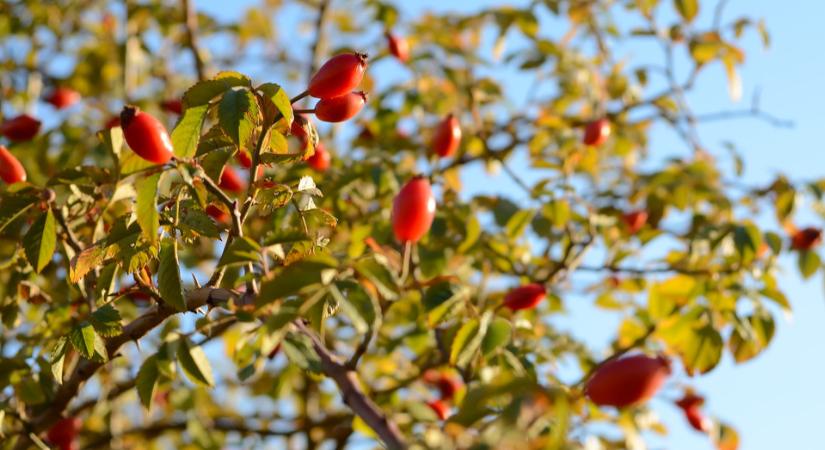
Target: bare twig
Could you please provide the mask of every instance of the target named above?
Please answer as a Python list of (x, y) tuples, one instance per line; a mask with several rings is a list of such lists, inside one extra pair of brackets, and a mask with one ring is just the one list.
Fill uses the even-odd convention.
[(206, 79), (206, 71), (204, 59), (201, 52), (197, 35), (198, 27), (198, 23), (197, 12), (192, 0), (181, 0), (184, 16), (184, 22), (186, 33), (186, 38), (187, 44), (193, 56), (195, 64), (198, 80), (202, 81)]

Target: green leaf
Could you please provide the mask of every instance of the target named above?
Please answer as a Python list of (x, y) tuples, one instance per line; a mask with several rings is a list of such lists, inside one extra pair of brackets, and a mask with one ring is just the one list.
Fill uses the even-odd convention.
[(93, 269), (99, 266), (106, 258), (107, 253), (105, 248), (104, 248), (99, 245), (94, 245), (85, 249), (72, 259), (69, 278), (72, 283), (77, 283), (81, 280)]
[(142, 235), (151, 243), (157, 243), (160, 228), (159, 213), (157, 207), (158, 187), (161, 174), (158, 173), (139, 180), (136, 184), (137, 195), (136, 208), (137, 221), (142, 231)]
[(752, 260), (755, 256), (762, 242), (762, 236), (758, 229), (753, 224), (748, 224), (743, 226), (735, 226), (733, 235), (735, 247), (743, 260)]
[(182, 368), (191, 381), (208, 387), (214, 385), (214, 380), (211, 367), (203, 349), (198, 346), (192, 346), (186, 338), (180, 340), (177, 353), (178, 360)]
[(58, 384), (63, 384), (63, 370), (65, 357), (68, 347), (68, 341), (66, 337), (61, 337), (52, 351), (51, 351), (49, 360), (53, 377)]
[(69, 340), (75, 349), (83, 356), (87, 359), (91, 359), (95, 352), (95, 332), (92, 324), (85, 322), (71, 328), (69, 335)]
[(121, 315), (112, 305), (108, 304), (99, 308), (92, 313), (90, 320), (96, 332), (100, 335), (106, 337), (111, 337), (122, 333)]
[(269, 106), (274, 107), (286, 121), (288, 127), (290, 126), (294, 120), (293, 115), (293, 111), (289, 96), (280, 86), (274, 83), (266, 83), (261, 85), (258, 89), (268, 101), (265, 107), (267, 111)]
[(806, 279), (811, 277), (819, 268), (821, 265), (821, 259), (817, 253), (813, 251), (800, 251), (798, 257), (798, 267), (802, 276)]
[(473, 319), (466, 321), (459, 330), (454, 339), (451, 347), (450, 362), (459, 367), (466, 367), (477, 353), (487, 332), (493, 313), (489, 311), (483, 315), (481, 319)]
[(791, 305), (785, 294), (777, 289), (771, 288), (765, 288), (760, 291), (760, 294), (778, 304), (786, 313), (790, 313), (792, 309)]
[(482, 341), (481, 348), (484, 355), (487, 356), (499, 349), (505, 346), (510, 342), (512, 329), (511, 323), (507, 320), (498, 316), (491, 323), (487, 332)]
[(520, 210), (512, 215), (507, 222), (505, 228), (505, 234), (512, 239), (518, 238), (520, 236), (524, 233), (535, 215), (535, 211), (531, 210)]
[(28, 260), (37, 273), (41, 272), (51, 260), (57, 245), (56, 222), (51, 210), (49, 208), (44, 215), (43, 213), (32, 225), (24, 237), (23, 240), (26, 256)]
[(703, 374), (708, 372), (714, 368), (720, 361), (724, 344), (722, 337), (712, 326), (706, 325), (690, 334), (690, 335), (680, 346), (680, 352), (686, 372), (690, 375), (697, 373)]
[(767, 346), (773, 338), (775, 331), (775, 323), (770, 314), (764, 313), (758, 313), (746, 319), (746, 321), (741, 321), (734, 327), (728, 342), (729, 349), (734, 358), (737, 363), (745, 362), (759, 355)]
[(444, 281), (431, 286), (425, 293), (422, 299), (422, 302), (427, 312), (427, 324), (432, 327), (456, 315), (464, 308), (466, 300), (468, 300), (470, 295), (470, 290), (468, 287), (459, 285)]
[(226, 133), (239, 148), (244, 148), (259, 121), (259, 110), (257, 99), (249, 90), (241, 88), (234, 88), (225, 92), (218, 108), (218, 119), (221, 126)]
[(359, 260), (355, 265), (355, 270), (374, 284), (381, 296), (390, 300), (397, 299), (399, 295), (398, 286), (395, 276), (383, 261), (378, 259), (380, 254)]
[(258, 243), (251, 239), (246, 237), (234, 239), (229, 245), (227, 249), (223, 254), (218, 264), (218, 267), (235, 264), (241, 264), (260, 261), (261, 249)]
[(214, 239), (220, 239), (220, 230), (212, 219), (202, 210), (195, 208), (187, 208), (181, 217), (179, 225), (181, 229), (187, 229), (202, 236)]
[(0, 233), (4, 230), (6, 226), (13, 222), (24, 213), (40, 199), (36, 196), (28, 194), (18, 194), (16, 195), (4, 195), (0, 200)]
[(187, 109), (198, 106), (207, 104), (213, 99), (232, 87), (245, 86), (251, 86), (251, 80), (241, 73), (229, 71), (225, 71), (217, 74), (213, 79), (202, 81), (196, 84), (184, 93), (182, 101)]
[(342, 311), (348, 316), (357, 332), (363, 334), (372, 329), (377, 328), (378, 311), (380, 310), (377, 300), (373, 297), (357, 283), (348, 281), (330, 285), (330, 292), (338, 302)]
[(261, 290), (256, 303), (259, 308), (279, 299), (296, 294), (304, 288), (316, 284), (324, 282), (330, 274), (334, 274), (337, 263), (333, 258), (322, 256), (315, 256), (294, 263), (277, 272), (262, 283)]
[(162, 243), (160, 255), (160, 259), (158, 271), (158, 288), (162, 299), (167, 303), (179, 311), (185, 311), (187, 307), (184, 296), (182, 283), (179, 271), (179, 264), (177, 249), (177, 242), (173, 239), (165, 239)]
[(698, 14), (699, 10), (699, 4), (698, 0), (674, 0), (674, 5), (677, 11), (682, 18), (689, 22), (693, 20)]
[(322, 373), (322, 367), (320, 358), (314, 348), (311, 339), (307, 336), (303, 334), (293, 333), (288, 333), (282, 344), (282, 349), (291, 363), (296, 365), (301, 369), (317, 374)]
[(147, 410), (150, 409), (154, 395), (155, 388), (160, 375), (157, 362), (157, 355), (152, 355), (145, 360), (138, 371), (135, 381), (137, 390), (141, 403)]
[(182, 158), (193, 158), (197, 152), (201, 135), (201, 131), (207, 115), (208, 109), (208, 105), (204, 104), (198, 106), (188, 107), (183, 111), (183, 115), (171, 133), (171, 140), (173, 147), (175, 156)]

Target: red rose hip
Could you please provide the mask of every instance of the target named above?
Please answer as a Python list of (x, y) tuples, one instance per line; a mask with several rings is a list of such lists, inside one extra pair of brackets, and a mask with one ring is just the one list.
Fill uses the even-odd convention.
[(150, 114), (140, 111), (137, 107), (126, 106), (121, 113), (120, 120), (126, 142), (132, 150), (142, 158), (150, 162), (161, 164), (168, 162), (172, 158), (173, 148), (169, 135), (163, 124)]
[(643, 228), (647, 221), (648, 217), (648, 213), (643, 210), (638, 210), (625, 213), (622, 215), (621, 219), (625, 226), (629, 234), (635, 234)]
[(805, 251), (810, 250), (819, 244), (822, 239), (822, 230), (814, 227), (806, 227), (793, 233), (791, 240), (791, 247), (796, 250), (800, 250)]
[(322, 99), (326, 99), (341, 96), (347, 94), (359, 85), (363, 77), (367, 64), (367, 55), (360, 53), (344, 53), (336, 56), (328, 60), (318, 71), (312, 78), (308, 87), (308, 92), (311, 96)]
[(248, 169), (252, 167), (252, 160), (250, 154), (244, 150), (240, 150), (236, 155), (236, 159), (242, 168)]
[(65, 450), (66, 449), (76, 448), (74, 442), (73, 442), (79, 433), (81, 426), (81, 422), (79, 418), (62, 418), (53, 425), (47, 432), (47, 440)]
[(712, 427), (711, 421), (701, 412), (700, 408), (704, 403), (704, 398), (688, 391), (683, 398), (675, 402), (678, 407), (682, 409), (689, 424), (696, 430), (702, 432), (708, 432)]
[(306, 160), (307, 164), (316, 171), (320, 172), (324, 172), (330, 167), (331, 161), (331, 155), (320, 142), (315, 148), (314, 154)]
[(183, 109), (182, 102), (180, 99), (169, 99), (169, 100), (162, 101), (160, 105), (163, 110), (167, 112), (179, 115), (181, 114)]
[(599, 367), (588, 380), (585, 387), (585, 394), (596, 404), (602, 406), (612, 406), (620, 408), (642, 403), (650, 399), (661, 387), (671, 371), (669, 361), (663, 357), (649, 357), (645, 355), (635, 355), (612, 360)]
[(40, 121), (26, 114), (22, 114), (4, 122), (0, 126), (0, 134), (1, 134), (13, 142), (21, 142), (28, 141), (34, 138), (39, 131), (41, 125)]
[(394, 233), (397, 239), (402, 242), (417, 242), (429, 231), (435, 215), (436, 203), (429, 181), (422, 177), (415, 177), (406, 184), (397, 195), (394, 200), (392, 214), (392, 221)]
[(406, 38), (387, 32), (386, 35), (389, 51), (394, 56), (400, 61), (405, 63), (409, 60), (410, 52), (409, 44)]
[(56, 87), (46, 99), (46, 101), (58, 109), (64, 109), (69, 107), (80, 101), (81, 95), (76, 91), (72, 89), (64, 87)]
[(594, 146), (598, 147), (604, 144), (611, 134), (611, 125), (609, 121), (603, 118), (589, 123), (586, 126), (583, 141), (584, 145)]
[(0, 177), (6, 184), (13, 184), (19, 182), (26, 181), (27, 177), (25, 169), (16, 157), (4, 146), (0, 145)]
[(363, 92), (353, 92), (337, 97), (322, 99), (316, 104), (315, 111), (316, 117), (320, 120), (333, 123), (345, 121), (355, 116), (363, 108), (367, 101), (367, 94)]
[(462, 137), (462, 133), (459, 122), (453, 114), (448, 114), (439, 125), (433, 138), (432, 147), (433, 151), (441, 157), (448, 157), (454, 154), (458, 148)]
[(449, 416), (449, 407), (443, 402), (439, 400), (434, 400), (427, 403), (427, 404), (435, 413), (439, 420), (446, 420)]
[(225, 166), (220, 178), (219, 185), (222, 189), (232, 192), (237, 193), (243, 192), (245, 188), (245, 183), (234, 169), (229, 166)]
[(506, 296), (504, 300), (504, 306), (514, 311), (533, 308), (539, 304), (546, 296), (546, 291), (543, 285), (536, 283), (531, 283), (511, 290)]

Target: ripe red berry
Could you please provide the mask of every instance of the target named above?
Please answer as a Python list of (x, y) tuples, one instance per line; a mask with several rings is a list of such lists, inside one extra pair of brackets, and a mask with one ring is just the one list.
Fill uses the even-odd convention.
[(14, 142), (30, 141), (38, 132), (41, 125), (40, 121), (26, 114), (23, 114), (6, 121), (0, 126), (0, 134)]
[(360, 84), (367, 66), (367, 55), (359, 53), (344, 53), (336, 56), (327, 61), (312, 78), (308, 87), (308, 91), (311, 96), (322, 99), (327, 99), (344, 95), (350, 92)]
[(429, 181), (422, 177), (414, 177), (400, 191), (394, 199), (392, 215), (393, 230), (397, 239), (402, 242), (417, 242), (429, 231), (435, 215), (436, 203)]
[(643, 355), (635, 355), (627, 357), (615, 359), (604, 364), (595, 371), (586, 384), (585, 393), (596, 404), (602, 406), (614, 406), (620, 408), (641, 403), (647, 401), (659, 390), (671, 371), (669, 361), (661, 356), (654, 358)]
[(460, 380), (447, 374), (438, 372), (431, 369), (424, 374), (424, 381), (436, 387), (439, 391), (442, 400), (452, 400), (462, 385)]
[(153, 163), (162, 164), (168, 162), (173, 154), (173, 147), (168, 133), (163, 124), (150, 114), (140, 111), (137, 107), (125, 106), (120, 117), (125, 139), (130, 148), (142, 158)]
[(25, 169), (16, 157), (4, 146), (0, 145), (0, 177), (6, 184), (12, 184), (24, 181), (28, 178)]
[(450, 413), (449, 408), (445, 403), (439, 400), (434, 400), (427, 403), (427, 404), (435, 413), (439, 420), (446, 420), (449, 416)]
[(602, 118), (587, 124), (585, 130), (583, 141), (584, 145), (595, 146), (602, 146), (607, 140), (611, 133), (611, 123), (606, 119)]
[(247, 151), (241, 150), (236, 154), (236, 158), (238, 162), (243, 168), (248, 169), (252, 167), (252, 161), (251, 156)]
[(363, 108), (367, 101), (367, 94), (363, 92), (353, 92), (337, 97), (321, 99), (316, 105), (315, 110), (316, 117), (320, 120), (327, 122), (343, 122), (355, 116)]
[(410, 52), (409, 44), (406, 38), (387, 32), (386, 36), (390, 53), (402, 62), (406, 62), (409, 60)]
[(814, 227), (806, 227), (793, 233), (791, 240), (791, 247), (796, 250), (806, 251), (810, 250), (819, 244), (822, 239), (822, 230)]
[(315, 148), (315, 153), (310, 157), (306, 161), (309, 166), (316, 171), (320, 172), (324, 172), (330, 167), (331, 161), (331, 155), (320, 142)]
[(459, 122), (453, 114), (448, 114), (439, 125), (433, 138), (432, 145), (433, 151), (441, 157), (448, 157), (455, 153), (458, 148), (462, 137), (462, 133)]
[(48, 441), (64, 450), (75, 448), (74, 441), (78, 434), (81, 427), (81, 420), (78, 418), (62, 418), (53, 425), (47, 432), (47, 436)]
[(682, 409), (689, 424), (696, 430), (702, 432), (708, 432), (712, 427), (711, 421), (701, 412), (700, 408), (704, 403), (704, 398), (691, 392), (687, 392), (682, 399), (675, 402), (678, 407)]
[(218, 223), (228, 223), (230, 219), (230, 216), (228, 212), (219, 206), (214, 204), (209, 204), (204, 211)]
[(179, 115), (181, 114), (183, 109), (182, 102), (180, 99), (170, 99), (168, 100), (162, 101), (160, 105), (163, 110), (167, 112), (173, 113)]
[(80, 101), (81, 95), (76, 91), (72, 89), (64, 87), (56, 87), (46, 99), (46, 101), (58, 109), (64, 109), (69, 107)]
[(533, 308), (539, 304), (546, 296), (546, 291), (543, 285), (536, 283), (531, 283), (511, 290), (506, 296), (504, 300), (504, 306), (514, 311)]
[(623, 221), (629, 234), (635, 234), (643, 228), (647, 221), (648, 217), (648, 213), (644, 210), (638, 210), (625, 213), (621, 216), (622, 223)]
[(222, 189), (232, 192), (239, 193), (244, 191), (246, 187), (244, 182), (235, 170), (229, 166), (225, 166), (220, 178), (219, 185)]

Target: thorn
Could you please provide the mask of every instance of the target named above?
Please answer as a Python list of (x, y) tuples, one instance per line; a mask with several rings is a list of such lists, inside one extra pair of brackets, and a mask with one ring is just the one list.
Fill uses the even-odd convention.
[(197, 288), (201, 288), (201, 286), (199, 282), (194, 273), (191, 273), (191, 275), (193, 279), (194, 283), (196, 287)]

